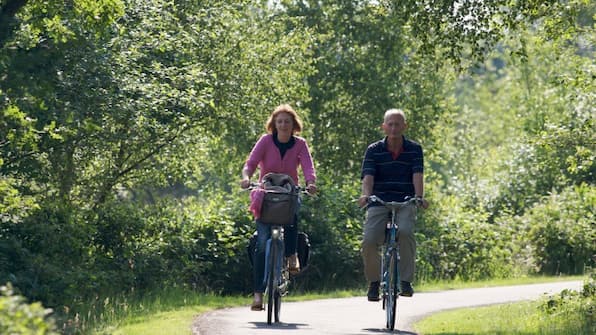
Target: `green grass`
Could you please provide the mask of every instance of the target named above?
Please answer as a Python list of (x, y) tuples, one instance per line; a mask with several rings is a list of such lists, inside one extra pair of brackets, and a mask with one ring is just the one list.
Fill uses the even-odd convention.
[(491, 279), (482, 281), (468, 282), (460, 280), (446, 281), (425, 282), (420, 285), (415, 287), (417, 292), (426, 292), (470, 288), (493, 287), (499, 286), (522, 285), (563, 281), (585, 280), (586, 276), (577, 275), (579, 276), (529, 276), (513, 278), (499, 279)]
[(557, 294), (534, 301), (529, 301), (476, 308), (472, 309), (461, 309), (443, 312), (434, 314), (416, 323), (414, 327), (418, 333), (426, 335), (515, 335), (583, 335), (596, 334), (595, 301), (596, 287), (593, 274), (589, 280), (583, 277), (576, 278), (585, 281), (581, 291), (564, 290)]
[[(210, 294), (198, 294), (179, 289), (174, 289), (159, 293), (154, 296), (149, 296), (127, 302), (123, 299), (103, 302), (103, 310), (96, 319), (83, 320), (80, 329), (93, 329), (88, 333), (100, 335), (157, 335), (161, 334), (182, 335), (191, 335), (190, 327), (195, 317), (203, 313), (220, 308), (249, 305), (252, 297), (246, 296), (229, 296), (223, 297)], [(363, 293), (357, 290), (340, 290), (332, 292), (320, 293), (291, 294), (286, 297), (284, 301), (300, 301), (320, 299), (352, 297)]]
[[(154, 335), (167, 333), (173, 335), (191, 335), (190, 327), (194, 318), (202, 313), (219, 308), (238, 306), (248, 306), (251, 301), (251, 296), (228, 296), (224, 297), (213, 295), (198, 294), (180, 289), (172, 289), (132, 300), (123, 299), (102, 301), (101, 313), (87, 313), (98, 317), (83, 319), (80, 328), (92, 334), (135, 335)], [(470, 283), (461, 281), (426, 283), (416, 286), (416, 291), (432, 291), (465, 288), (525, 284), (556, 281), (573, 280), (582, 280), (586, 277), (576, 276), (578, 277), (535, 277), (519, 278), (508, 280), (494, 280)], [(297, 294), (290, 294), (285, 301), (297, 301), (358, 296), (365, 294), (364, 284), (362, 290), (341, 290), (329, 292)], [(455, 333), (434, 333), (443, 335)]]
[(190, 326), (195, 316), (213, 309), (237, 306), (249, 303), (249, 297), (233, 296), (219, 296), (212, 294), (199, 294), (183, 289), (173, 288), (142, 297), (128, 298), (106, 299), (91, 306), (77, 318), (79, 320), (74, 327), (76, 331), (91, 334), (111, 335), (124, 334), (128, 335), (143, 334), (149, 335), (154, 334), (190, 334)]
[(586, 328), (586, 323), (581, 314), (569, 309), (555, 315), (548, 314), (541, 309), (542, 302), (533, 301), (469, 309), (464, 309), (438, 313), (427, 318), (414, 325), (416, 332), (426, 335), (525, 335), (533, 334), (550, 335), (572, 335), (591, 334)]
[(127, 324), (110, 333), (113, 335), (127, 335), (144, 334), (148, 335), (157, 334), (192, 334), (190, 327), (190, 324), (195, 317), (204, 312), (211, 309), (198, 306), (196, 307), (188, 307), (172, 311), (164, 312), (153, 314), (151, 318)]

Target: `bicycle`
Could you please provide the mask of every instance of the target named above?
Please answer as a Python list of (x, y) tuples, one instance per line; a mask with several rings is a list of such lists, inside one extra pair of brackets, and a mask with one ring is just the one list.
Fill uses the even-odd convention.
[(399, 262), (400, 262), (398, 238), (399, 234), (399, 225), (397, 221), (398, 216), (397, 212), (403, 208), (414, 205), (415, 206), (421, 204), (421, 199), (416, 197), (410, 198), (403, 202), (386, 202), (373, 194), (367, 200), (369, 204), (375, 202), (379, 203), (387, 208), (391, 211), (391, 219), (387, 224), (385, 236), (385, 242), (381, 248), (382, 255), (381, 258), (381, 281), (380, 285), (382, 294), (382, 307), (386, 312), (386, 328), (394, 331), (397, 314), (397, 301), (398, 297), (401, 292), (400, 283)]
[[(281, 298), (288, 294), (290, 282), (290, 272), (284, 256), (285, 245), (284, 244), (284, 225), (278, 224), (270, 224), (270, 237), (267, 239), (265, 253), (265, 265), (264, 274), (265, 290), (264, 294), (267, 298), (267, 324), (271, 325), (274, 320), (275, 324), (280, 322)], [(294, 186), (292, 193), (299, 197), (302, 194), (307, 194), (306, 189), (299, 186)], [(261, 184), (255, 183), (251, 183), (249, 189), (261, 187)], [(262, 223), (268, 224), (266, 221)]]

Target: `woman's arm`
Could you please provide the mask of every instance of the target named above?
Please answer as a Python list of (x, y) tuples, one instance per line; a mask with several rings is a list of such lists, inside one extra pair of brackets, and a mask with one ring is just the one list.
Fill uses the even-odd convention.
[(265, 149), (265, 137), (268, 135), (263, 135), (255, 144), (252, 149), (245, 163), (241, 172), (241, 176), (242, 178), (240, 183), (242, 188), (247, 188), (250, 184), (250, 179), (255, 171), (258, 165), (263, 158), (264, 153)]
[(316, 173), (311, 153), (307, 142), (303, 139), (300, 140), (303, 144), (303, 148), (300, 152), (299, 158), (301, 167), (304, 177), (307, 191), (311, 194), (315, 194), (317, 189), (316, 186)]

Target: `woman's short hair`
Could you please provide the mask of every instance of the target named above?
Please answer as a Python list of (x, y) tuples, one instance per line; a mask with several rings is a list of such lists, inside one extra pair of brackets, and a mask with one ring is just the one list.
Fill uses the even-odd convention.
[(275, 109), (271, 114), (266, 124), (266, 129), (268, 133), (272, 133), (276, 130), (275, 125), (276, 117), (281, 113), (285, 113), (289, 114), (292, 118), (293, 124), (293, 129), (292, 133), (295, 134), (299, 133), (302, 129), (303, 125), (301, 120), (294, 109), (288, 104), (282, 104), (275, 108)]

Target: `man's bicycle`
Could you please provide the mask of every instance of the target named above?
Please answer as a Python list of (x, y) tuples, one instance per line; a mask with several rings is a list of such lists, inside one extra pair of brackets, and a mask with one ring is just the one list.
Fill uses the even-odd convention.
[(397, 317), (397, 300), (401, 290), (400, 285), (400, 279), (399, 264), (400, 260), (398, 239), (399, 235), (399, 226), (397, 213), (403, 208), (410, 206), (417, 206), (423, 201), (419, 198), (410, 198), (403, 202), (386, 202), (374, 195), (368, 198), (369, 203), (377, 202), (389, 209), (391, 212), (391, 219), (387, 224), (385, 238), (385, 242), (381, 249), (382, 254), (381, 259), (381, 282), (380, 284), (383, 302), (382, 306), (386, 313), (386, 327), (391, 330), (394, 330)]

